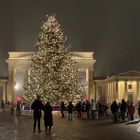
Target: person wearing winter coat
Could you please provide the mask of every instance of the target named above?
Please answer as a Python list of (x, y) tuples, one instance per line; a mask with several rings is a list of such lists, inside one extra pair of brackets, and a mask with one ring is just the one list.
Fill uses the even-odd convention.
[(86, 100), (86, 107), (87, 119), (91, 118), (90, 117), (90, 104), (88, 100)]
[(127, 107), (127, 105), (124, 99), (122, 99), (122, 102), (120, 106), (121, 116), (122, 121), (125, 121), (125, 115)]
[(118, 112), (118, 106), (116, 101), (114, 101), (111, 105), (111, 111), (113, 116), (113, 120), (114, 122), (118, 122), (118, 114), (117, 116)]
[(92, 98), (91, 103), (91, 111), (92, 119), (96, 118), (95, 117), (96, 109), (96, 100), (95, 102)]
[(53, 120), (52, 109), (53, 111), (52, 107), (49, 102), (47, 102), (44, 107), (44, 119), (45, 131), (49, 130), (49, 132), (50, 132), (53, 125)]
[(60, 107), (61, 113), (61, 117), (64, 118), (66, 116), (64, 115), (65, 105), (63, 101), (62, 100)]
[(87, 119), (86, 107), (86, 103), (84, 101), (82, 104), (82, 119)]
[(40, 125), (41, 114), (41, 110), (45, 109), (44, 108), (44, 106), (41, 100), (40, 101), (40, 97), (41, 96), (37, 95), (37, 99), (35, 99), (31, 106), (31, 108), (33, 111), (33, 116), (34, 120), (33, 127), (33, 132), (35, 132), (36, 126), (37, 121), (38, 123), (38, 132), (41, 132)]
[(130, 121), (134, 120), (135, 106), (134, 108), (133, 103), (130, 103), (128, 106), (128, 114), (129, 112)]
[(1, 105), (2, 111), (5, 111), (5, 104), (3, 99), (1, 102)]
[(73, 109), (73, 105), (71, 101), (70, 101), (67, 107), (68, 113), (68, 120), (72, 120)]
[(16, 107), (16, 115), (19, 116), (21, 115), (21, 104), (18, 100)]
[(76, 105), (77, 115), (78, 113), (78, 118), (81, 118), (81, 112), (82, 108), (80, 100)]
[(140, 102), (138, 105), (138, 114), (140, 118)]

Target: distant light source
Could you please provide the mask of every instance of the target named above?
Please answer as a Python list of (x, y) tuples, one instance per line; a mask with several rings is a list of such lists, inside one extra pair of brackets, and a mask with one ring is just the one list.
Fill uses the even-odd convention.
[(16, 84), (14, 88), (17, 90), (21, 87), (20, 86), (19, 84)]

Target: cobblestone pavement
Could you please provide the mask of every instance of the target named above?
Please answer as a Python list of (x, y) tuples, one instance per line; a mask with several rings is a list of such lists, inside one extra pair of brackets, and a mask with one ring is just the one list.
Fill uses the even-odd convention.
[(93, 120), (78, 120), (75, 116), (72, 121), (68, 121), (67, 118), (62, 119), (59, 113), (54, 113), (54, 125), (52, 131), (53, 132), (44, 132), (43, 121), (42, 119), (42, 125), (41, 123), (42, 132), (40, 133), (36, 132), (34, 133), (32, 132), (32, 128), (33, 120), (31, 117), (19, 116), (18, 117), (9, 115), (11, 113), (7, 111), (5, 112), (0, 112), (0, 140), (139, 140), (140, 138), (140, 134), (137, 130), (140, 125), (140, 124), (136, 124), (126, 125), (124, 123), (116, 124), (113, 123), (112, 120), (107, 119)]

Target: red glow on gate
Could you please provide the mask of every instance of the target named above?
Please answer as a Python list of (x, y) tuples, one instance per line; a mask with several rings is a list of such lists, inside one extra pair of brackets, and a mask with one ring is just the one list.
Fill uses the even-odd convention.
[(16, 101), (18, 102), (22, 100), (23, 99), (19, 96), (16, 96)]

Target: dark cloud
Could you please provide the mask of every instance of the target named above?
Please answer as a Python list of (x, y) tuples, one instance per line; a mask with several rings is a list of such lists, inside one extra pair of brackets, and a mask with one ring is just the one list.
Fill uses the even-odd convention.
[(37, 1), (33, 0), (15, 0), (11, 1), (7, 0), (1, 0), (0, 9), (0, 16), (1, 20), (0, 25), (0, 54), (1, 58), (0, 62), (2, 69), (1, 67), (0, 75), (6, 75), (5, 71), (6, 65), (4, 59), (8, 57), (8, 51), (34, 51), (33, 45), (37, 36), (42, 22), (45, 18), (45, 15), (56, 14), (56, 17), (61, 25), (63, 31), (68, 38), (68, 42), (72, 45), (72, 51), (94, 51), (97, 62), (95, 66), (95, 72), (96, 76), (102, 76), (108, 74), (114, 74), (133, 69), (140, 70), (140, 65), (138, 61), (140, 58), (139, 51), (140, 41), (139, 37), (140, 31), (140, 7), (139, 9), (140, 1), (124, 0), (119, 0), (115, 1), (109, 0), (82, 0), (41, 0)]

